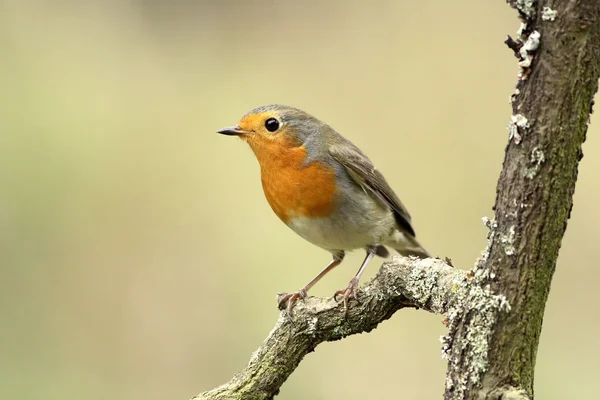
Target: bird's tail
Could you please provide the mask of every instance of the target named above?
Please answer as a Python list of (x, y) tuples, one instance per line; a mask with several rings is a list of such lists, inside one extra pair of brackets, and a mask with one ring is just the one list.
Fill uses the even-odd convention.
[(424, 259), (425, 258), (430, 258), (431, 256), (428, 251), (424, 249), (422, 245), (412, 236), (408, 235), (404, 235), (408, 242), (404, 247), (400, 248), (394, 248), (397, 252), (404, 256), (413, 256)]

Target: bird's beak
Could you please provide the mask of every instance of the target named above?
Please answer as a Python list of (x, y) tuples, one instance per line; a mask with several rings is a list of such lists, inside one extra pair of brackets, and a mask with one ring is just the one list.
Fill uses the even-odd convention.
[(226, 135), (234, 136), (241, 135), (246, 133), (248, 132), (242, 129), (238, 126), (229, 126), (231, 127), (226, 127), (219, 130), (216, 132), (218, 133)]

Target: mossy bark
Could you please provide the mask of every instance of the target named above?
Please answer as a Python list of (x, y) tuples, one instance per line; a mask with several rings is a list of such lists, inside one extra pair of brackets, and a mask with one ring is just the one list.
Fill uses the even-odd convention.
[[(469, 308), (455, 324), (450, 352), (445, 399), (505, 399), (507, 391), (517, 391), (522, 398), (533, 397), (534, 369), (544, 310), (561, 243), (570, 213), (577, 175), (594, 96), (597, 91), (600, 67), (600, 4), (597, 0), (533, 1), (534, 13), (524, 11), (524, 1), (513, 1), (526, 26), (519, 39), (507, 42), (520, 58), (532, 57), (531, 66), (522, 69), (513, 100), (513, 119), (513, 136), (507, 146), (503, 167), (497, 187), (494, 224), (491, 228), (488, 254), (476, 269), (485, 271), (477, 284), (505, 297), (510, 305), (510, 312), (495, 309), (494, 324), (489, 333), (484, 371), (479, 376), (473, 377), (472, 333), (473, 321), (481, 311)], [(539, 45), (530, 43), (531, 51), (522, 51), (522, 47), (536, 30), (540, 35)], [(549, 6), (557, 13), (553, 21), (549, 10)]]
[(298, 302), (291, 317), (284, 311), (271, 332), (254, 354), (246, 367), (226, 384), (198, 395), (193, 400), (209, 399), (214, 400), (259, 400), (270, 399), (277, 395), (281, 386), (293, 372), (306, 354), (310, 353), (322, 342), (339, 340), (349, 335), (371, 331), (394, 314), (397, 310), (407, 307), (421, 309), (436, 313), (445, 313), (455, 296), (456, 288), (463, 288), (468, 285), (465, 271), (451, 267), (441, 260), (431, 259), (420, 260), (396, 257), (391, 261), (385, 263), (375, 277), (359, 289), (360, 304), (355, 303), (345, 312), (343, 304), (330, 299), (310, 297), (303, 301)]

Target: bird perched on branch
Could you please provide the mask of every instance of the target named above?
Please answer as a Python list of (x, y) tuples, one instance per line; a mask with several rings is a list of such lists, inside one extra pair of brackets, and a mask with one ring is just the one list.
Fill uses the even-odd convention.
[(332, 261), (313, 279), (299, 291), (280, 295), (280, 307), (286, 306), (290, 313), (298, 299), (304, 299), (309, 289), (331, 270), (342, 262), (346, 251), (362, 248), (368, 253), (357, 273), (346, 288), (335, 293), (334, 298), (341, 294), (346, 309), (350, 298), (356, 299), (359, 280), (369, 261), (375, 256), (387, 257), (389, 253), (385, 246), (389, 246), (405, 256), (429, 257), (429, 253), (416, 240), (409, 213), (381, 174), (365, 154), (348, 140), (322, 121), (299, 109), (283, 105), (268, 105), (253, 109), (241, 118), (237, 125), (220, 129), (217, 133), (239, 137), (250, 145), (260, 165), (262, 185), (267, 200), (276, 215), (295, 232), (310, 242), (330, 252), (333, 256)]

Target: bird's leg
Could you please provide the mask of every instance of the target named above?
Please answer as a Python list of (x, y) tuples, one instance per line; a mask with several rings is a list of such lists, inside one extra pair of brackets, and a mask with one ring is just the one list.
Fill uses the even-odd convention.
[(377, 253), (378, 246), (371, 246), (367, 248), (367, 254), (356, 275), (351, 279), (347, 288), (342, 290), (338, 290), (334, 295), (334, 299), (337, 299), (338, 294), (343, 296), (343, 298), (345, 311), (347, 312), (348, 304), (348, 300), (352, 298), (358, 300), (358, 295), (357, 291), (360, 278), (369, 262)]
[(332, 261), (315, 277), (306, 285), (298, 291), (293, 293), (283, 293), (279, 294), (278, 298), (279, 308), (282, 310), (287, 302), (287, 307), (286, 307), (288, 314), (292, 315), (291, 314), (293, 308), (298, 299), (305, 299), (309, 290), (322, 278), (330, 271), (335, 267), (341, 263), (344, 257), (344, 252), (334, 253)]

